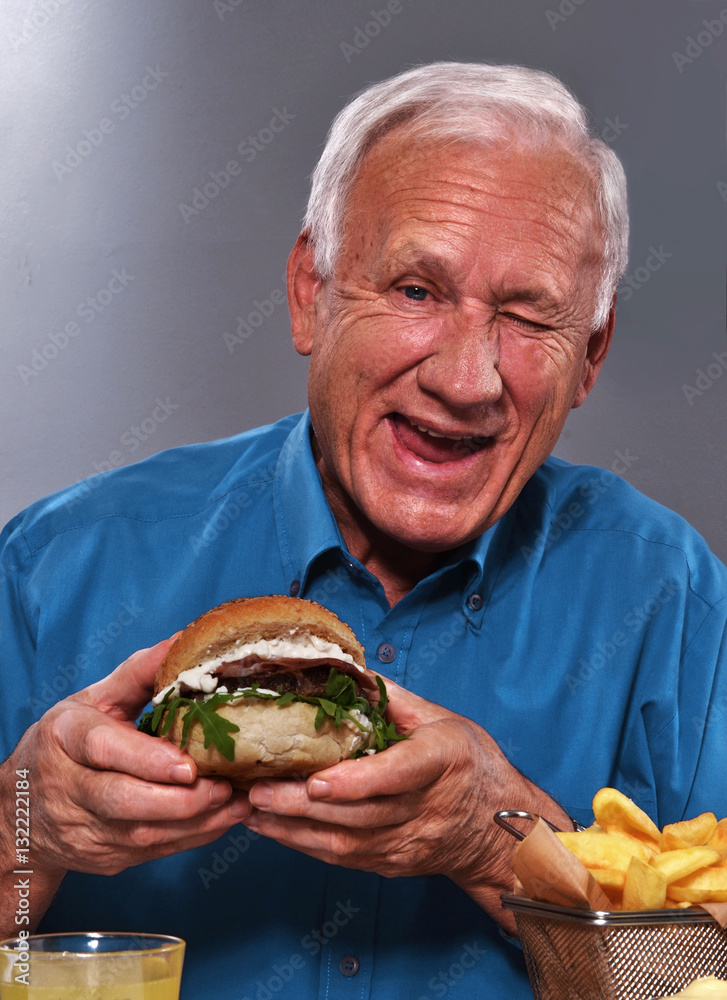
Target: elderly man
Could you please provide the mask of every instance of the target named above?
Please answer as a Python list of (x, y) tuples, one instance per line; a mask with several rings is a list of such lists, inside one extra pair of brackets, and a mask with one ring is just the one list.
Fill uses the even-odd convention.
[[(27, 767), (31, 786), (32, 921), (47, 929), (125, 929), (178, 933), (189, 941), (183, 997), (528, 997), (528, 977), (499, 895), (511, 887), (512, 840), (492, 823), (493, 812), (510, 806), (542, 814), (562, 828), (590, 820), (591, 795), (603, 784), (616, 784), (663, 824), (706, 809), (727, 813), (724, 749), (726, 571), (689, 526), (609, 473), (548, 458), (570, 409), (584, 402), (604, 362), (613, 330), (616, 286), (625, 266), (626, 222), (623, 173), (612, 151), (588, 133), (584, 110), (552, 76), (516, 67), (438, 64), (407, 72), (360, 95), (338, 117), (315, 175), (306, 225), (289, 259), (289, 299), (295, 348), (310, 358), (309, 413), (221, 442), (176, 450), (111, 474), (84, 500), (74, 488), (32, 507), (7, 528), (1, 611), (6, 762), (3, 766), (4, 931), (14, 932), (14, 774)], [(301, 782), (258, 782), (247, 795), (198, 776), (186, 754), (133, 728), (169, 640), (135, 653), (105, 677), (128, 652), (170, 634), (209, 607), (234, 596), (287, 592), (323, 602), (353, 627), (373, 664), (390, 678), (391, 716), (411, 737), (374, 757), (338, 765)]]

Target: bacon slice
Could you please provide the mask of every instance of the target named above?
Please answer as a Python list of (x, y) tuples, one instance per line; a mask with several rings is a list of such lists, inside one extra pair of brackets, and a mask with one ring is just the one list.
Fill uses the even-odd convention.
[[(276, 660), (261, 659), (257, 654), (251, 654), (237, 660), (225, 661), (214, 671), (214, 675), (220, 678), (223, 684), (225, 678), (243, 678), (251, 683), (262, 675), (268, 676), (278, 673), (302, 673), (308, 669), (325, 666), (332, 666), (341, 673), (351, 676), (364, 692), (364, 696), (373, 704), (378, 703), (379, 693), (375, 677), (371, 672), (361, 670), (358, 666), (329, 657), (313, 658), (302, 658), (282, 657)], [(274, 685), (274, 675), (270, 680), (270, 684)]]

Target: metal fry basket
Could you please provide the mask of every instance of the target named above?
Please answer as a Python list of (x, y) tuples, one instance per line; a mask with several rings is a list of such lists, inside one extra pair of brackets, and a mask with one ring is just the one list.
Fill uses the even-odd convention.
[[(707, 912), (697, 908), (631, 912), (580, 910), (532, 900), (526, 897), (509, 894), (501, 896), (503, 906), (514, 913), (535, 1000), (655, 1000), (675, 994), (697, 978), (708, 976), (727, 979), (727, 932)], [(496, 821), (520, 840), (525, 836), (504, 820), (510, 817), (536, 818), (519, 811), (497, 813)]]
[(536, 1000), (653, 1000), (677, 993), (696, 978), (711, 975), (727, 980), (727, 932), (706, 912), (698, 909), (637, 912), (613, 912), (577, 910), (539, 902), (513, 895), (504, 895), (502, 899), (503, 907), (514, 911), (533, 993)]

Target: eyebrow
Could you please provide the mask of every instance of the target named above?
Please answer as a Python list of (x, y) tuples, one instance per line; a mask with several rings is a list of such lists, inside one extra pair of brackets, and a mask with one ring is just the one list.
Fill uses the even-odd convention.
[(436, 276), (444, 276), (451, 273), (452, 264), (446, 257), (421, 248), (415, 244), (403, 243), (393, 248), (387, 248), (380, 261), (383, 265), (395, 263), (400, 266), (411, 266), (421, 268)]
[[(420, 268), (435, 277), (447, 277), (451, 275), (453, 264), (445, 255), (434, 253), (407, 242), (388, 250), (381, 258), (381, 264), (394, 263), (400, 266)], [(518, 302), (531, 304), (552, 312), (561, 312), (565, 305), (561, 296), (546, 285), (538, 282), (529, 287), (517, 284), (505, 285), (497, 296), (498, 301), (502, 304)]]

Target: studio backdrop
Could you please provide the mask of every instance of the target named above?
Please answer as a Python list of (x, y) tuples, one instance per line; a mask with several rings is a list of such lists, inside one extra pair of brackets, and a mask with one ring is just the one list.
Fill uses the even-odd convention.
[(0, 295), (2, 303), (0, 430), (3, 522), (40, 495), (179, 444), (227, 436), (306, 406), (306, 363), (291, 348), (284, 284), (285, 261), (300, 228), (311, 173), (334, 113), (360, 88), (416, 64), (436, 60), (513, 62), (550, 70), (571, 87), (591, 112), (594, 127), (621, 157), (629, 177), (632, 230), (628, 272), (620, 286), (615, 343), (594, 393), (566, 424), (556, 454), (611, 470), (693, 522), (720, 556), (727, 559), (727, 352), (725, 294), (727, 0), (120, 0), (2, 0), (0, 11)]

